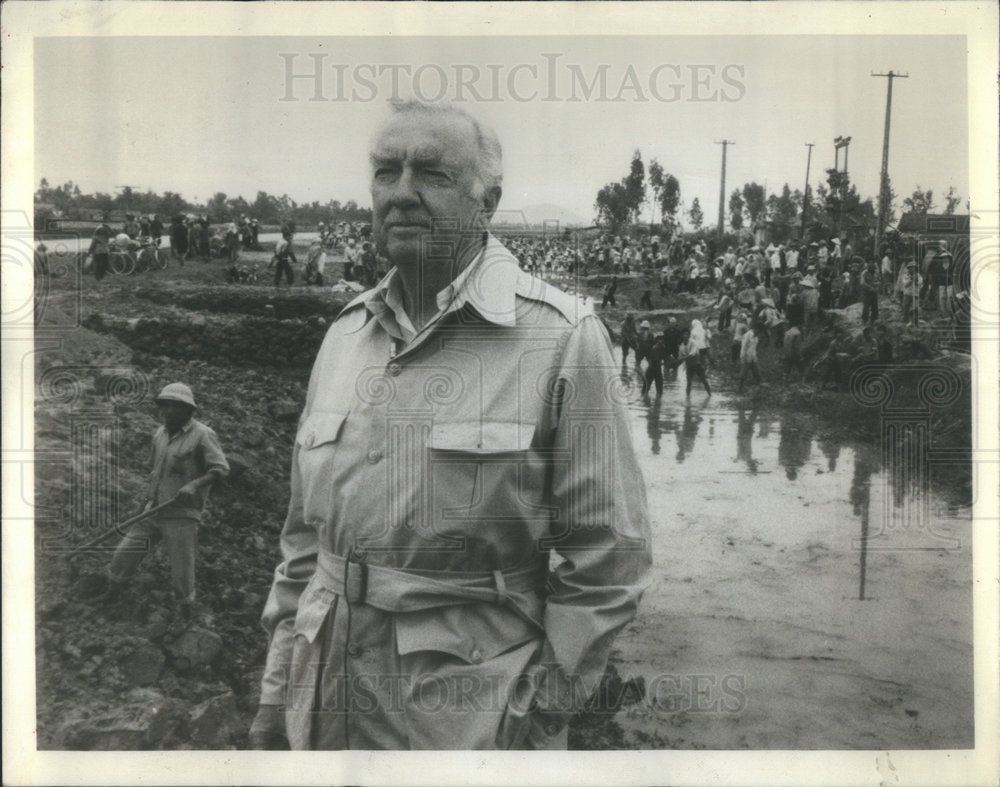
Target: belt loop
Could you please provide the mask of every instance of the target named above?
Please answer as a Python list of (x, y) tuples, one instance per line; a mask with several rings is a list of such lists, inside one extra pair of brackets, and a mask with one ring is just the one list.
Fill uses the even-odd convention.
[(498, 570), (493, 572), (497, 596), (496, 602), (498, 606), (502, 606), (506, 604), (511, 600), (508, 594), (504, 577), (502, 571)]
[[(353, 604), (358, 603), (364, 603), (367, 595), (367, 590), (368, 568), (366, 563), (353, 560), (354, 554), (353, 550), (349, 553), (349, 557), (344, 562), (344, 582), (343, 593), (348, 602)], [(352, 568), (357, 570), (359, 576), (356, 585), (357, 591), (352, 593), (352, 584), (351, 580), (353, 573)]]

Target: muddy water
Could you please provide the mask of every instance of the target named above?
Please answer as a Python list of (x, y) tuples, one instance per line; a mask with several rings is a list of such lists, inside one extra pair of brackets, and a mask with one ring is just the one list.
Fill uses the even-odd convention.
[(617, 641), (620, 674), (645, 679), (646, 700), (617, 714), (628, 738), (650, 746), (711, 749), (962, 748), (973, 745), (972, 627), (970, 509), (947, 504), (926, 488), (925, 473), (904, 453), (882, 460), (879, 449), (838, 440), (836, 425), (755, 411), (722, 390), (709, 399), (698, 388), (685, 400), (683, 372), (668, 382), (660, 403), (643, 404), (636, 391), (632, 404), (633, 434), (648, 489), (654, 548), (653, 580), (636, 620)]

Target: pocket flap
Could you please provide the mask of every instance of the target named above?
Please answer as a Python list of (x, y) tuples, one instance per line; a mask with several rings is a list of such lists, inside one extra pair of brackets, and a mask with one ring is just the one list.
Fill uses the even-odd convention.
[(403, 655), (420, 651), (444, 652), (455, 656), (469, 663), (475, 664), (491, 659), (528, 641), (542, 636), (537, 628), (506, 608), (483, 604), (467, 604), (395, 614), (395, 627), (398, 654)]
[(435, 423), (432, 429), (431, 440), (431, 448), (441, 450), (484, 451), (502, 451), (525, 450), (530, 447), (534, 432), (534, 425), (510, 422), (476, 421), (469, 422)]
[(314, 448), (324, 444), (335, 442), (339, 439), (340, 432), (347, 415), (346, 413), (321, 412), (312, 412), (305, 420), (298, 430), (296, 442), (307, 449)]
[(304, 636), (310, 644), (314, 642), (336, 597), (333, 593), (312, 580), (300, 596), (299, 603), (294, 622), (293, 632), (295, 636)]

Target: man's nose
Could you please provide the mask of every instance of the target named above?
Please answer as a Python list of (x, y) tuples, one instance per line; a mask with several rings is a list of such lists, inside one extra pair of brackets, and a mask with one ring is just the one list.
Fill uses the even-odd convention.
[(421, 200), (419, 185), (413, 171), (407, 167), (403, 167), (399, 177), (392, 186), (389, 196), (389, 203), (396, 207), (406, 207), (419, 204)]

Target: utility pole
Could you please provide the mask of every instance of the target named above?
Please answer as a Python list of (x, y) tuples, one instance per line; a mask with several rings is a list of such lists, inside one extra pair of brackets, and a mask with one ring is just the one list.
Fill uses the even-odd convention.
[(843, 178), (839, 183), (838, 205), (836, 221), (836, 231), (839, 238), (842, 227), (843, 206), (846, 198), (847, 190), (847, 166), (849, 146), (852, 137), (845, 137), (839, 136), (834, 139), (836, 156), (835, 157), (835, 169), (839, 174), (839, 151), (843, 148), (845, 152)]
[(879, 209), (877, 218), (874, 255), (878, 257), (880, 240), (884, 232), (889, 211), (888, 176), (888, 164), (891, 112), (892, 88), (893, 78), (908, 78), (908, 74), (900, 74), (891, 70), (887, 73), (872, 73), (871, 76), (888, 78), (884, 132), (883, 150), (880, 180)]
[(809, 178), (812, 148), (815, 143), (804, 143), (808, 147), (807, 166), (805, 184), (803, 196), (802, 220), (800, 237), (804, 240), (805, 236), (807, 223), (807, 216), (809, 204)]
[(722, 161), (719, 208), (718, 219), (718, 238), (720, 245), (723, 239), (724, 227), (725, 196), (726, 158), (727, 146), (736, 143), (725, 139), (720, 142), (714, 143), (722, 145)]

